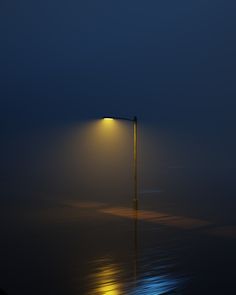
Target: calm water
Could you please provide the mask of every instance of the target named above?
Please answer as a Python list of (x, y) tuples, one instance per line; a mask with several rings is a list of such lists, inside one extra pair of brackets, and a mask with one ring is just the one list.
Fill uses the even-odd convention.
[[(106, 202), (87, 202), (75, 200), (59, 201), (4, 202), (1, 207), (1, 249), (0, 272), (0, 287), (9, 294), (44, 294), (99, 295), (192, 294), (235, 294), (236, 234), (234, 220), (223, 219), (226, 214), (202, 214), (186, 214), (184, 209), (175, 212), (173, 202), (155, 206), (150, 201), (148, 205), (142, 204), (142, 210), (136, 214), (127, 206), (120, 206)], [(203, 218), (210, 215), (211, 219)]]

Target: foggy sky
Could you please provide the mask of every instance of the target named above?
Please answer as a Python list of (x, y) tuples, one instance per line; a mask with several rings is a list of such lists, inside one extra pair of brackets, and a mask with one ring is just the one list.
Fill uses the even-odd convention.
[(145, 127), (153, 136), (152, 150), (159, 152), (158, 146), (166, 155), (154, 163), (166, 170), (170, 166), (190, 166), (193, 171), (197, 165), (199, 170), (221, 171), (228, 178), (235, 174), (235, 140), (236, 54), (236, 37), (235, 0), (153, 1), (122, 1), (97, 1), (93, 0), (79, 1), (72, 0), (12, 1), (2, 0), (0, 4), (0, 30), (1, 36), (0, 59), (0, 74), (1, 82), (0, 93), (1, 105), (0, 109), (2, 142), (2, 184), (8, 181), (15, 173), (19, 173), (26, 162), (32, 162), (28, 154), (34, 154), (44, 140), (48, 140), (48, 129), (53, 128), (59, 129), (99, 118), (104, 115), (132, 116), (137, 115)]

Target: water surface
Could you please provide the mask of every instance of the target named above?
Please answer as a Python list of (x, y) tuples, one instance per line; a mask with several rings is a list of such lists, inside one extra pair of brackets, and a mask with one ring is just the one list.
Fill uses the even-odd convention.
[(235, 288), (234, 284), (236, 255), (235, 251), (236, 247), (236, 233), (234, 225), (218, 223), (214, 220), (210, 220), (179, 214), (174, 214), (170, 208), (142, 208), (137, 214), (127, 206), (98, 202), (89, 202), (74, 200), (61, 201), (49, 200), (34, 202), (5, 202), (1, 208), (1, 266), (0, 287), (10, 294), (28, 294), (117, 295), (126, 294), (130, 295), (175, 294), (233, 294)]

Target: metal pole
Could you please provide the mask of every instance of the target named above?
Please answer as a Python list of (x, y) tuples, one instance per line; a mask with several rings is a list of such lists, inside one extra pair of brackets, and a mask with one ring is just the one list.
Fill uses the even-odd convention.
[(135, 209), (134, 212), (134, 258), (134, 279), (135, 287), (137, 282), (138, 268), (138, 210)]
[(134, 152), (133, 150), (134, 158), (134, 197), (133, 201), (134, 209), (137, 210), (138, 210), (138, 196), (137, 179), (137, 117), (135, 116), (133, 121), (134, 123)]

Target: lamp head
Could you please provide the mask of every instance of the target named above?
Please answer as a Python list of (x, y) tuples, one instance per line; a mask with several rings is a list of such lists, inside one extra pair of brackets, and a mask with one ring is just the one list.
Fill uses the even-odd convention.
[(101, 119), (109, 121), (108, 120), (110, 121), (113, 120), (122, 120), (134, 122), (137, 122), (137, 118), (136, 115), (133, 119), (125, 117), (104, 117)]
[(103, 117), (103, 120), (110, 121), (114, 120), (114, 118), (110, 117)]

